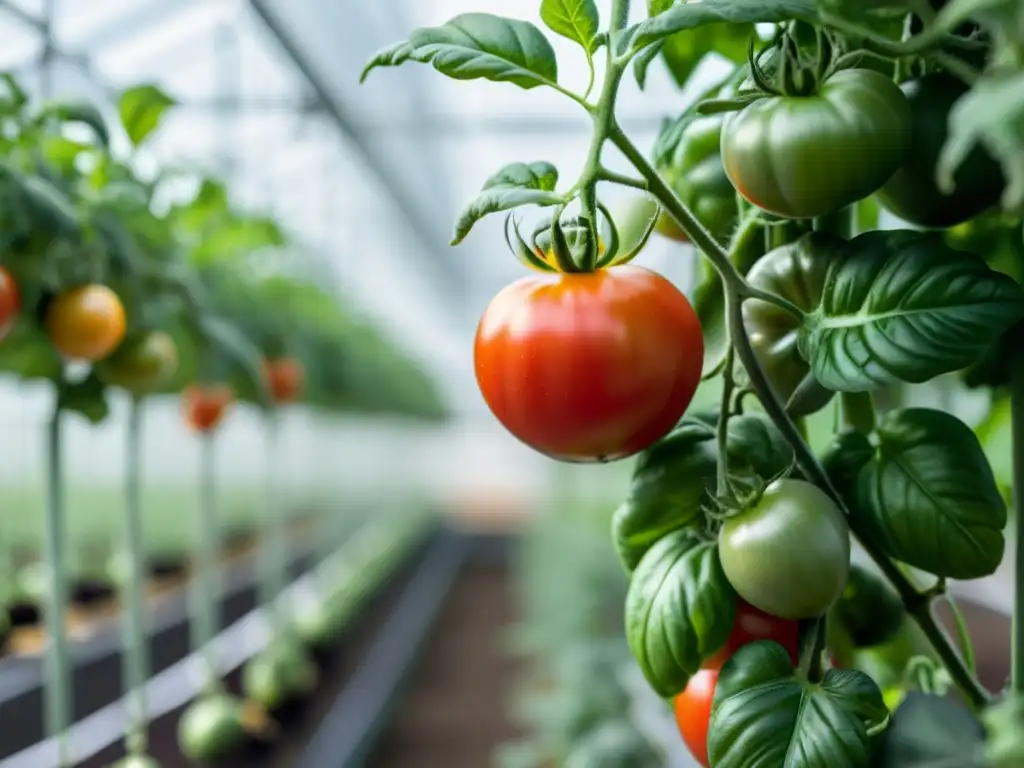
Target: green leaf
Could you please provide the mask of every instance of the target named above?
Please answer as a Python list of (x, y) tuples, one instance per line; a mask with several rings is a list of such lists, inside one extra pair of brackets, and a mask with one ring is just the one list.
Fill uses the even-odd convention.
[(755, 23), (779, 23), (794, 20), (803, 20), (813, 23), (819, 20), (815, 0), (703, 0), (675, 6), (626, 30), (617, 46), (617, 53), (636, 51), (678, 33), (716, 23), (750, 24)]
[(143, 143), (159, 126), (166, 111), (178, 102), (155, 84), (143, 84), (128, 89), (122, 93), (119, 102), (119, 111), (121, 122), (132, 144), (137, 147)]
[(949, 115), (949, 135), (938, 161), (936, 171), (938, 184), (943, 191), (951, 194), (955, 188), (954, 174), (979, 143), (995, 158), (1000, 161), (1007, 183), (1002, 199), (1002, 205), (1007, 211), (1024, 211), (1024, 141), (1021, 137), (1024, 129), (1024, 72), (994, 72), (983, 75), (966, 94), (957, 101)]
[(58, 392), (58, 399), (61, 408), (82, 415), (92, 424), (98, 424), (105, 420), (109, 413), (109, 406), (106, 399), (106, 384), (93, 372), (82, 381), (63, 385)]
[(742, 647), (721, 669), (717, 682), (708, 734), (708, 755), (715, 768), (865, 768), (872, 765), (871, 737), (875, 731), (885, 726), (889, 714), (877, 685), (866, 674), (851, 670), (829, 670), (820, 683), (811, 683), (796, 676), (786, 650), (772, 641), (759, 641)]
[(580, 44), (588, 53), (593, 52), (595, 39), (599, 31), (599, 12), (593, 0), (542, 0), (540, 12), (542, 21), (555, 33)]
[(664, 536), (643, 556), (632, 577), (626, 599), (625, 617), (627, 638), (630, 649), (646, 679), (654, 690), (663, 697), (674, 696), (683, 690), (691, 675), (697, 672), (702, 663), (725, 644), (735, 619), (735, 594), (721, 567), (716, 543), (704, 541), (690, 530), (679, 530)]
[(81, 123), (92, 129), (102, 146), (109, 147), (109, 130), (105, 119), (99, 109), (93, 103), (82, 101), (67, 101), (48, 104), (42, 108), (39, 117), (39, 122), (44, 121), (52, 118), (67, 123)]
[(969, 427), (948, 412), (922, 408), (891, 411), (878, 427), (876, 457), (861, 470), (857, 483), (856, 500), (851, 509), (856, 530), (876, 543), (888, 556), (938, 576), (969, 580), (992, 574), (1002, 561), (1005, 544), (1003, 532), (1007, 522), (1006, 506), (978, 438)]
[(952, 698), (942, 698), (914, 691), (909, 693), (893, 714), (891, 726), (880, 739), (875, 758), (877, 768), (941, 768), (981, 768), (980, 751), (984, 741), (984, 731), (980, 723), (963, 704)]
[(464, 208), (457, 220), (451, 245), (457, 245), (463, 241), (477, 221), (488, 215), (526, 205), (551, 206), (563, 202), (563, 197), (554, 191), (558, 178), (558, 170), (548, 162), (536, 162), (531, 164), (517, 163), (506, 166), (485, 182), (481, 194)]
[[(644, 554), (656, 541), (674, 530), (689, 527), (703, 528), (702, 508), (713, 500), (718, 462), (715, 417), (705, 418), (689, 414), (664, 438), (641, 454), (636, 463), (628, 496), (613, 518), (613, 539), (620, 558), (627, 569), (635, 568)], [(793, 461), (792, 449), (767, 417), (755, 412), (731, 418), (728, 427), (729, 469), (734, 477), (759, 477), (766, 480), (785, 470)]]
[[(692, 74), (708, 54), (714, 53), (736, 63), (745, 62), (750, 39), (756, 35), (755, 25), (750, 23), (735, 24), (723, 23), (705, 25), (697, 35), (687, 31), (672, 35), (641, 51), (634, 62), (634, 71), (641, 89), (645, 84), (647, 67), (657, 55), (662, 54), (667, 67), (676, 84), (681, 88), (686, 86)], [(684, 5), (686, 0), (648, 0), (648, 15), (652, 18), (667, 11), (674, 5)]]
[(414, 30), (406, 42), (393, 44), (375, 55), (363, 70), (362, 81), (372, 69), (382, 66), (397, 66), (409, 60), (431, 64), (439, 72), (457, 80), (485, 79), (497, 82), (509, 82), (526, 89), (557, 83), (558, 72), (555, 51), (543, 33), (531, 23), (484, 13), (466, 13), (455, 17), (441, 27), (425, 27)]
[(830, 267), (820, 307), (806, 315), (798, 338), (801, 355), (810, 362), (814, 375), (826, 388), (838, 391), (864, 391), (897, 381), (920, 383), (971, 364), (1006, 330), (1024, 316), (1024, 293), (1014, 280), (989, 268), (983, 259), (967, 252), (950, 249), (940, 234), (897, 230), (863, 233), (846, 244), (838, 261)]

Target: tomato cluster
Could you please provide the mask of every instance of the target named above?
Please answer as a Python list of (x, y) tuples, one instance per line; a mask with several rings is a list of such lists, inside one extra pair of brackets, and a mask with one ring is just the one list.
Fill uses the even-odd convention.
[(736, 651), (745, 645), (760, 640), (768, 640), (778, 643), (787, 651), (794, 666), (798, 663), (799, 645), (799, 622), (781, 619), (761, 611), (742, 600), (738, 600), (734, 626), (724, 647), (714, 654), (689, 681), (684, 691), (674, 698), (673, 705), (676, 722), (683, 740), (696, 760), (705, 768), (710, 768), (707, 740), (715, 687), (721, 667)]

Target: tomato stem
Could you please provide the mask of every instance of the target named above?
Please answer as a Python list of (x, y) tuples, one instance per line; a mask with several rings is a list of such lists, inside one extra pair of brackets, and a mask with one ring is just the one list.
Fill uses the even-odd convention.
[(59, 766), (72, 766), (66, 732), (71, 722), (70, 669), (66, 619), (67, 603), (67, 567), (62, 462), (63, 393), (64, 383), (62, 375), (55, 388), (55, 403), (47, 432), (47, 494), (44, 557), (49, 577), (45, 621), (49, 642), (46, 648), (46, 713), (47, 735), (57, 741)]
[(1015, 586), (1014, 609), (1012, 620), (1012, 649), (1011, 684), (1013, 692), (1018, 695), (1024, 695), (1024, 538), (1022, 534), (1024, 517), (1024, 353), (1016, 352), (1014, 356), (1010, 391), (1013, 470), (1013, 514)]
[[(718, 455), (717, 472), (717, 495), (720, 499), (725, 497), (729, 490), (728, 433), (728, 425), (731, 412), (732, 397), (735, 386), (734, 373), (734, 364), (735, 356), (733, 348), (730, 344), (726, 352), (722, 376), (723, 381), (719, 419), (717, 426), (717, 451)], [(730, 302), (730, 295), (726, 293), (726, 303)]]
[(205, 664), (206, 688), (210, 692), (219, 690), (219, 676), (217, 672), (217, 662), (212, 643), (218, 625), (217, 612), (220, 590), (217, 557), (219, 548), (220, 534), (217, 517), (215, 492), (216, 474), (215, 468), (216, 448), (215, 432), (209, 431), (200, 435), (200, 471), (196, 558), (196, 573), (191, 582), (193, 610), (192, 629), (192, 650), (202, 655)]
[(874, 402), (870, 392), (845, 392), (840, 394), (840, 401), (844, 424), (848, 427), (867, 435), (875, 431), (876, 423), (876, 418)]
[(282, 504), (279, 501), (277, 491), (277, 444), (279, 437), (279, 422), (276, 408), (271, 407), (265, 414), (266, 459), (265, 464), (265, 514), (261, 547), (264, 572), (261, 582), (261, 603), (265, 614), (276, 631), (280, 630), (282, 624), (278, 599), (283, 591), (287, 577), (287, 563), (288, 555), (287, 528)]
[(125, 703), (129, 716), (129, 727), (125, 736), (129, 754), (141, 754), (146, 751), (147, 705), (145, 688), (149, 663), (143, 609), (144, 560), (141, 499), (141, 460), (142, 400), (138, 397), (132, 397), (127, 429), (124, 523), (124, 551), (128, 566), (128, 573), (122, 588), (125, 608), (122, 619), (124, 644), (123, 666)]
[[(721, 276), (726, 292), (735, 299), (728, 306), (726, 321), (736, 354), (747, 372), (750, 384), (768, 415), (795, 452), (797, 463), (808, 479), (827, 493), (850, 520), (849, 509), (780, 400), (758, 360), (744, 325), (740, 298), (750, 287), (721, 247), (614, 121), (611, 125), (610, 138), (646, 180), (652, 193), (700, 251), (709, 259)], [(932, 611), (932, 596), (922, 594), (885, 554), (878, 550), (853, 529), (862, 546), (901, 596), (907, 611), (921, 628), (957, 685), (975, 706), (984, 706), (992, 697), (970, 672), (946, 631), (937, 623)]]

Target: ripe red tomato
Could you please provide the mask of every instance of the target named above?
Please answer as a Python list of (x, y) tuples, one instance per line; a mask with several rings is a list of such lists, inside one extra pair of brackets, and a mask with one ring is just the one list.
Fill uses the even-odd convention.
[(706, 663), (711, 666), (720, 667), (740, 648), (747, 644), (760, 640), (771, 640), (782, 646), (789, 654), (792, 663), (797, 666), (799, 658), (799, 622), (774, 617), (739, 598), (734, 625), (726, 644)]
[(300, 361), (289, 357), (284, 357), (265, 360), (263, 365), (265, 377), (272, 396), (276, 403), (291, 403), (298, 399), (302, 391), (304, 380), (304, 370)]
[(126, 316), (124, 306), (115, 292), (105, 285), (93, 284), (72, 288), (57, 295), (46, 309), (45, 325), (52, 344), (67, 359), (95, 362), (108, 356), (118, 347), (124, 338), (126, 330)]
[(4, 268), (0, 266), (0, 339), (4, 338), (10, 331), (14, 324), (21, 307), (20, 291), (12, 275)]
[(674, 698), (674, 710), (677, 726), (684, 742), (697, 762), (705, 768), (710, 768), (707, 743), (708, 731), (715, 688), (719, 673), (719, 666), (708, 664), (691, 677), (684, 691)]
[(234, 394), (229, 386), (219, 385), (192, 385), (185, 390), (182, 395), (182, 406), (183, 418), (188, 426), (194, 431), (204, 433), (212, 431), (218, 426), (234, 398)]
[(700, 379), (704, 353), (701, 328), (695, 312), (686, 297), (662, 276), (632, 264), (586, 273), (547, 273), (524, 277), (502, 290), (487, 307), (477, 328), (475, 342), (475, 372), (482, 395), (497, 419), (518, 439), (544, 454), (566, 461), (607, 461), (626, 457), (647, 447), (673, 428), (690, 403)]

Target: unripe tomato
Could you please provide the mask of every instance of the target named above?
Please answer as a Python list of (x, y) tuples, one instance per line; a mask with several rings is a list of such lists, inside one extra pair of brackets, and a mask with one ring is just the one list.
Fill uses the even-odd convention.
[(848, 524), (842, 512), (825, 492), (809, 482), (783, 478), (770, 484), (760, 499), (747, 509), (726, 518), (719, 533), (719, 552), (723, 572), (741, 598), (771, 615), (791, 620), (808, 619), (824, 613), (842, 593), (848, 578), (850, 566), (850, 544)]
[(113, 354), (97, 364), (97, 373), (106, 382), (135, 394), (143, 394), (155, 391), (173, 377), (178, 365), (178, 353), (174, 340), (169, 334), (158, 331), (129, 334)]
[(109, 768), (161, 768), (161, 764), (153, 757), (146, 755), (128, 755), (115, 763)]
[(7, 269), (0, 267), (0, 339), (4, 339), (13, 327), (21, 307), (21, 298), (18, 286), (13, 277)]
[(301, 362), (296, 359), (289, 357), (266, 359), (263, 364), (264, 375), (274, 401), (278, 403), (293, 403), (301, 396), (304, 380), (304, 370)]
[(258, 704), (264, 711), (272, 712), (293, 701), (303, 697), (313, 690), (317, 682), (318, 676), (315, 665), (301, 644), (297, 642), (279, 641), (265, 651), (248, 662), (243, 671), (243, 689), (248, 700)]
[[(737, 221), (738, 209), (735, 190), (725, 171), (720, 149), (724, 115), (699, 116), (685, 127), (671, 156), (662, 160), (660, 170), (675, 192), (719, 242), (727, 241)], [(683, 242), (690, 240), (666, 211), (662, 211), (657, 222), (657, 231), (664, 236)]]
[(673, 705), (677, 725), (684, 742), (697, 762), (705, 768), (710, 768), (707, 743), (709, 722), (711, 715), (714, 693), (719, 673), (719, 665), (707, 665), (691, 677), (684, 691), (675, 697)]
[(999, 163), (978, 143), (954, 174), (955, 190), (948, 195), (939, 190), (936, 181), (936, 165), (948, 135), (950, 111), (959, 99), (969, 91), (969, 87), (956, 77), (942, 73), (934, 73), (903, 84), (902, 89), (906, 95), (911, 109), (911, 145), (903, 165), (878, 193), (878, 198), (889, 211), (907, 222), (921, 227), (944, 228), (966, 222), (998, 203), (1005, 187), (1005, 180)]
[(726, 117), (722, 130), (721, 151), (726, 172), (736, 189), (751, 203), (778, 216), (795, 219), (808, 219), (833, 213), (876, 192), (903, 165), (910, 141), (911, 117), (906, 97), (890, 78), (870, 69), (840, 70), (821, 85), (817, 93), (810, 96), (771, 96), (757, 101)]
[(704, 354), (700, 323), (687, 298), (664, 278), (638, 266), (626, 265), (589, 273), (541, 274), (525, 277), (503, 289), (486, 308), (476, 331), (474, 357), (476, 377), (483, 396), (494, 415), (516, 438), (544, 454), (566, 461), (609, 461), (629, 456), (652, 444), (672, 428), (691, 402), (700, 378)]
[(182, 407), (183, 417), (187, 425), (196, 432), (204, 433), (212, 431), (218, 426), (234, 398), (234, 394), (230, 387), (223, 385), (197, 385), (189, 386), (182, 394)]
[(212, 695), (194, 702), (182, 715), (178, 728), (179, 746), (183, 755), (191, 761), (221, 761), (239, 749), (247, 738), (244, 721), (242, 703), (226, 695)]
[(126, 318), (124, 306), (115, 292), (105, 285), (91, 284), (70, 289), (58, 294), (50, 303), (45, 312), (45, 325), (52, 344), (66, 359), (95, 362), (106, 357), (114, 351), (124, 338), (126, 330)]

